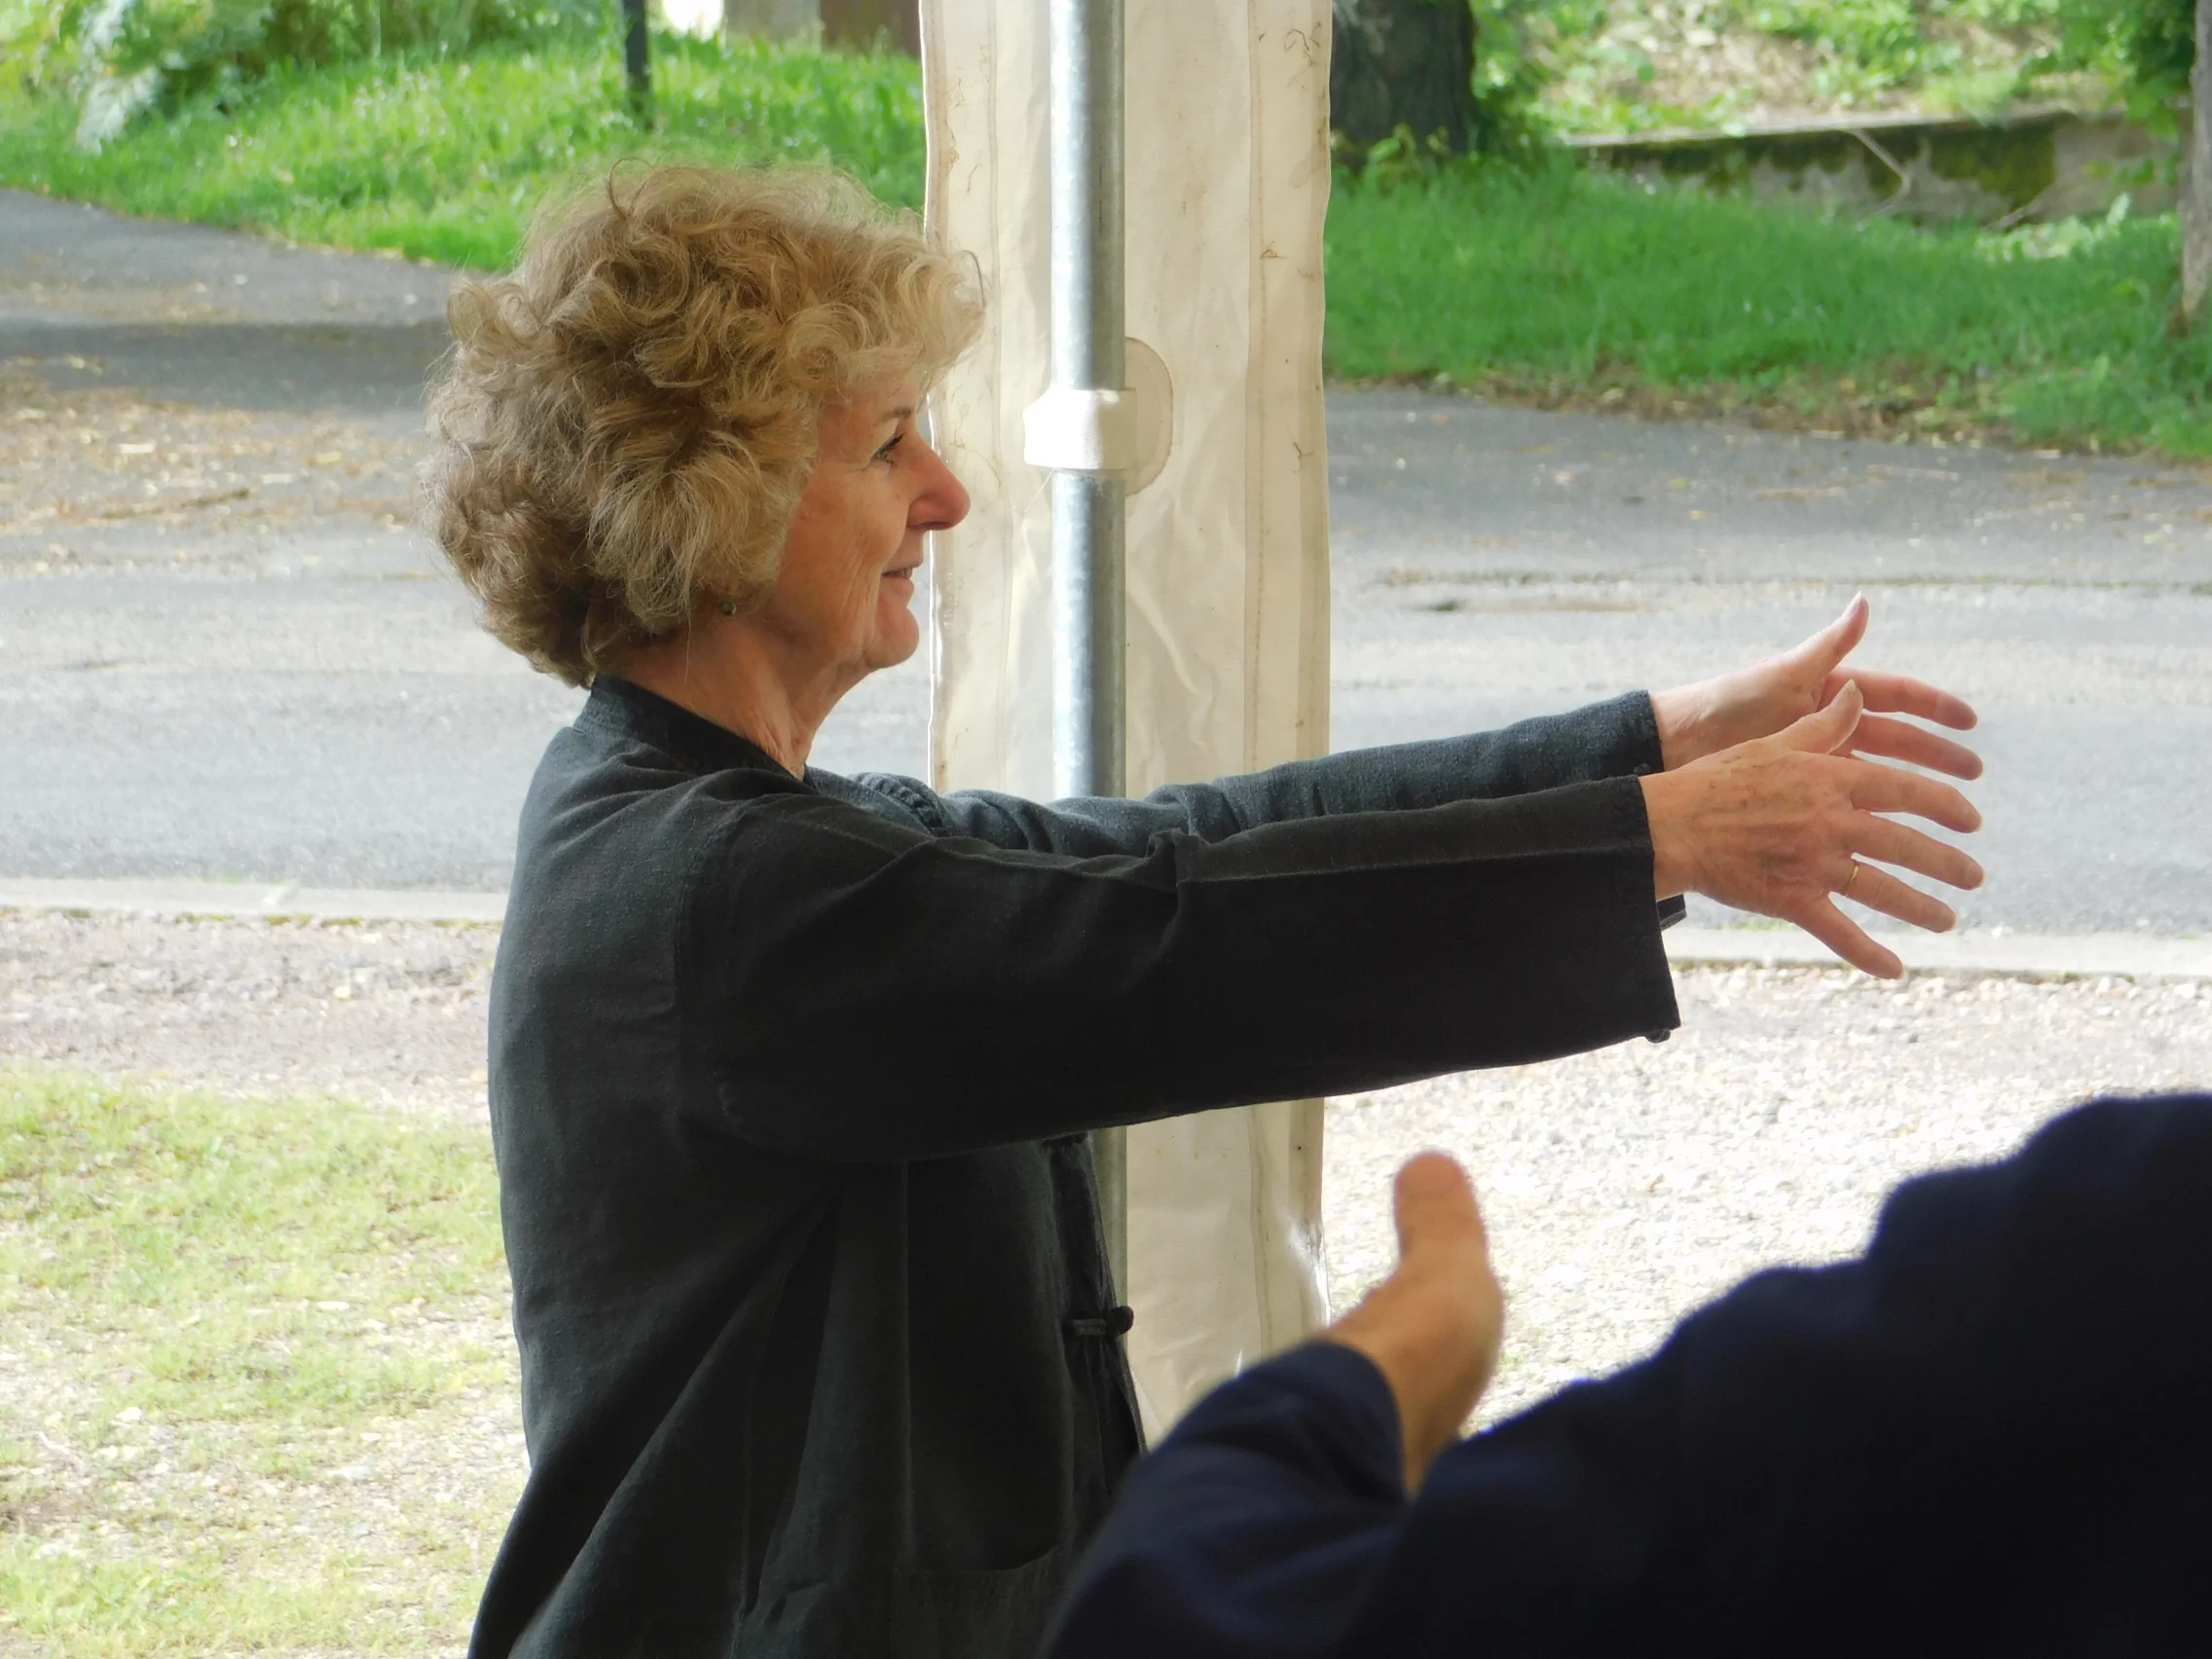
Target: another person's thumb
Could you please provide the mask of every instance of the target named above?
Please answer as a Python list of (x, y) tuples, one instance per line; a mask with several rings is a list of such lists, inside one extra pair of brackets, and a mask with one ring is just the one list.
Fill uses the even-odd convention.
[(1397, 1270), (1323, 1336), (1366, 1354), (1383, 1375), (1398, 1405), (1408, 1492), (1417, 1491), (1435, 1457), (1456, 1438), (1494, 1370), (1503, 1324), (1503, 1299), (1491, 1266), (1486, 1234), (1470, 1183), (1460, 1165), (1442, 1154), (1426, 1152), (1401, 1169), (1395, 1188), (1395, 1212), (1401, 1251)]
[(1430, 1151), (1419, 1154), (1401, 1168), (1394, 1182), (1394, 1216), (1402, 1262), (1409, 1262), (1419, 1253), (1473, 1247), (1487, 1249), (1487, 1235), (1470, 1180), (1462, 1166), (1444, 1153)]

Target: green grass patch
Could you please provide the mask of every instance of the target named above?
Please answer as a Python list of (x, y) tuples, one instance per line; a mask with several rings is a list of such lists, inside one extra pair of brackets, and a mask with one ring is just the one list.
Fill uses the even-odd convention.
[(378, 249), (482, 269), (507, 264), (535, 205), (558, 184), (600, 177), (623, 159), (834, 163), (889, 202), (919, 207), (925, 175), (918, 64), (895, 54), (819, 53), (744, 39), (728, 44), (664, 34), (654, 39), (655, 127), (647, 132), (629, 116), (619, 50), (611, 42), (580, 37), (534, 47), (485, 48), (464, 58), (394, 57), (304, 69), (284, 67), (221, 98), (199, 96), (167, 119), (141, 119), (96, 154), (75, 148), (75, 103), (26, 92), (0, 73), (0, 182), (132, 213), (257, 229), (301, 242)]
[(522, 1465), (509, 1434), (514, 1386), (495, 1175), (485, 1134), (320, 1101), (247, 1102), (0, 1070), (0, 1645), (52, 1643), (72, 1655), (129, 1655), (267, 1647), (409, 1653), (445, 1649), (461, 1640)]
[(2042, 445), (2158, 449), (2189, 458), (2212, 454), (2212, 350), (2203, 337), (2176, 340), (2168, 330), (2178, 277), (2178, 234), (2171, 217), (1993, 238), (1967, 228), (1928, 231), (1885, 221), (1862, 224), (1683, 192), (1659, 192), (1561, 166), (1536, 175), (1454, 166), (1393, 187), (1341, 179), (1328, 221), (1328, 361), (1332, 374), (1351, 379), (1436, 378), (1538, 401), (1751, 412), (1792, 424), (1863, 432), (1999, 437)]

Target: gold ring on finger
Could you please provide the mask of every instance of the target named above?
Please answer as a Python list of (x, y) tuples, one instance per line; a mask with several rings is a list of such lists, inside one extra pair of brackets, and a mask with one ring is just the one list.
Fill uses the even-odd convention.
[(1854, 860), (1851, 866), (1851, 871), (1839, 893), (1840, 897), (1849, 898), (1862, 866), (1858, 861)]

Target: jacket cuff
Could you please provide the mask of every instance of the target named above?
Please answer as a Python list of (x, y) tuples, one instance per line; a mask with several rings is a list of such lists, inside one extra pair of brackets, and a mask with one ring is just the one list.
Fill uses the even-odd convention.
[(1338, 1342), (1309, 1341), (1247, 1371), (1208, 1395), (1177, 1425), (1160, 1451), (1218, 1439), (1242, 1442), (1257, 1422), (1269, 1422), (1280, 1456), (1309, 1476), (1358, 1499), (1404, 1501), (1403, 1440), (1396, 1401), (1382, 1373), (1364, 1353)]

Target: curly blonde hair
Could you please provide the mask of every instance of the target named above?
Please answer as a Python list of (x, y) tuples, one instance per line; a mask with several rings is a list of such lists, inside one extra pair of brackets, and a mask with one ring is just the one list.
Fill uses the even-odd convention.
[(428, 414), (440, 449), (424, 473), (435, 538), (479, 603), (485, 628), (542, 671), (582, 685), (642, 645), (676, 633), (708, 602), (751, 606), (775, 586), (785, 540), (815, 461), (820, 413), (858, 385), (886, 373), (914, 371), (926, 382), (958, 356), (979, 328), (980, 303), (971, 272), (849, 180), (825, 171), (666, 167), (615, 174), (603, 189), (552, 204), (538, 216), (512, 275), (460, 284), (448, 305), (454, 346), (432, 388)]

